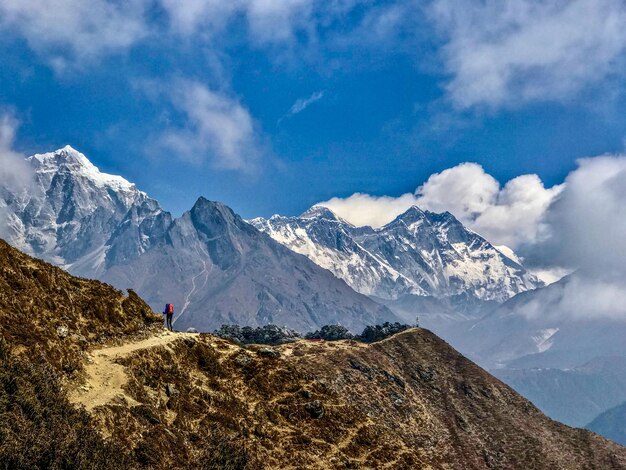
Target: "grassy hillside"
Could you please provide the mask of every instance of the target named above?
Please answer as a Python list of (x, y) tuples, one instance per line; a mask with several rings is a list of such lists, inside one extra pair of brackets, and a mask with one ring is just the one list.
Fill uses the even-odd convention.
[(30, 258), (0, 242), (0, 461), (7, 468), (208, 468), (245, 469), (278, 468), (440, 468), (469, 469), (498, 468), (540, 469), (569, 468), (626, 469), (626, 449), (587, 431), (569, 428), (546, 418), (532, 404), (468, 360), (427, 330), (411, 329), (377, 343), (300, 341), (272, 348), (257, 346), (244, 347), (208, 334), (167, 335), (159, 333), (159, 319), (135, 294), (126, 295), (101, 283), (73, 278), (63, 271)]

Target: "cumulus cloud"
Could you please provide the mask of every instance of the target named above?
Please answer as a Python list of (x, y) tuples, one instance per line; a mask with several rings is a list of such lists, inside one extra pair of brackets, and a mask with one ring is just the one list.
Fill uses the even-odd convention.
[(623, 62), (626, 49), (626, 4), (621, 0), (582, 0), (543, 2), (531, 0), (516, 0), (504, 3), (494, 0), (435, 0), (430, 11), (432, 19), (445, 39), (442, 53), (446, 69), (451, 78), (446, 88), (452, 100), (460, 109), (482, 104), (491, 107), (520, 104), (525, 102), (562, 99), (573, 95), (592, 83), (600, 81), (616, 71)]
[(432, 175), (427, 181), (416, 189), (415, 193), (408, 193), (398, 197), (376, 196), (358, 193), (344, 199), (336, 198), (321, 203), (355, 225), (368, 225), (379, 227), (389, 222), (413, 205), (436, 212), (449, 211), (465, 224), (485, 237), (496, 245), (505, 245), (515, 249), (523, 245), (535, 242), (545, 229), (541, 220), (549, 204), (561, 190), (561, 185), (546, 189), (537, 175), (523, 175), (509, 181), (502, 188), (499, 182), (476, 163), (465, 163)]
[(515, 249), (523, 258), (526, 265), (548, 282), (553, 282), (569, 273), (573, 273), (521, 306), (518, 312), (531, 319), (555, 320), (561, 318), (584, 319), (595, 318), (626, 320), (626, 156), (601, 156), (579, 160), (577, 168), (570, 173), (563, 184), (547, 189), (537, 175), (522, 175), (507, 182), (503, 187), (478, 164), (465, 163), (433, 175), (414, 192), (396, 198), (385, 196), (379, 197), (358, 193), (344, 199), (335, 198), (320, 204), (330, 208), (343, 218), (357, 225), (379, 226), (388, 222), (414, 204), (437, 212), (448, 211), (496, 245), (503, 244)]
[(56, 0), (52, 6), (47, 0), (0, 0), (0, 28), (5, 32), (15, 32), (24, 38), (33, 50), (45, 56), (54, 67), (61, 68), (68, 63), (77, 60), (92, 59), (103, 54), (127, 49), (148, 34), (148, 28), (144, 16), (148, 4), (148, 0), (130, 0), (121, 2), (113, 0)]
[(398, 197), (369, 195), (365, 193), (356, 193), (346, 198), (340, 198), (336, 197), (324, 202), (318, 203), (330, 209), (342, 218), (356, 226), (366, 226), (379, 227), (391, 221), (400, 214), (404, 212), (410, 207), (417, 204), (417, 199), (413, 193), (407, 193)]
[(157, 139), (157, 145), (174, 153), (176, 157), (196, 163), (209, 162), (219, 168), (233, 170), (251, 171), (255, 168), (264, 152), (261, 136), (248, 109), (234, 97), (210, 89), (202, 83), (196, 81), (180, 79), (175, 81), (167, 87), (160, 87), (159, 91), (181, 115), (185, 126), (167, 128)]
[(544, 219), (548, 229), (543, 239), (528, 253), (534, 257), (533, 262), (579, 269), (582, 273), (587, 273), (597, 278), (610, 278), (621, 277), (622, 283), (626, 280), (626, 193), (626, 156), (604, 156), (579, 160), (579, 167), (566, 178), (564, 190), (547, 209)]

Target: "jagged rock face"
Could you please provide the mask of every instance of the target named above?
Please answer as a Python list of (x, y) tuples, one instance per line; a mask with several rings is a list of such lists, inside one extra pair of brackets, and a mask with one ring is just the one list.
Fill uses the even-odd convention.
[(129, 263), (113, 266), (103, 275), (103, 279), (117, 285), (129, 285), (136, 289), (156, 308), (166, 301), (174, 303), (177, 307), (174, 323), (177, 328), (184, 329), (192, 327), (205, 332), (226, 323), (255, 326), (271, 323), (282, 325), (301, 331), (307, 331), (328, 323), (340, 323), (355, 331), (360, 331), (365, 325), (396, 318), (388, 309), (355, 292), (342, 281), (304, 257), (282, 246), (244, 221), (226, 206), (201, 198), (190, 211), (174, 221), (150, 251)]
[(338, 217), (325, 207), (315, 206), (299, 217), (274, 216), (269, 219), (258, 218), (251, 221), (253, 225), (295, 251), (305, 255), (318, 264), (330, 270), (359, 292), (385, 299), (396, 299), (406, 295), (432, 296), (438, 298), (468, 295), (480, 300), (502, 302), (519, 293), (542, 286), (542, 282), (527, 271), (519, 262), (509, 258), (480, 236), (465, 227), (449, 213), (438, 214), (413, 207), (382, 228), (355, 227)]
[(102, 173), (82, 154), (68, 146), (54, 152), (35, 155), (26, 159), (32, 170), (32, 181), (29, 187), (16, 192), (2, 191), (3, 204), (7, 213), (4, 222), (7, 241), (18, 248), (59, 265), (65, 266), (75, 273), (90, 276), (96, 276), (105, 270), (105, 266), (136, 255), (149, 247), (150, 236), (147, 232), (153, 222), (144, 225), (144, 220), (161, 214), (159, 220), (167, 218), (157, 203), (122, 177)]

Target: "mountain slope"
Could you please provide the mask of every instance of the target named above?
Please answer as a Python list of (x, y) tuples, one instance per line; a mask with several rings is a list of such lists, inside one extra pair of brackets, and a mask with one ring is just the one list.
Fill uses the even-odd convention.
[(495, 375), (531, 401), (540, 409), (550, 417), (571, 426), (583, 427), (601, 413), (626, 400), (626, 357), (601, 357), (575, 368), (561, 369), (553, 368), (497, 369), (492, 371)]
[(312, 330), (326, 323), (341, 323), (356, 331), (368, 324), (398, 319), (390, 310), (353, 291), (347, 285), (305, 258), (293, 253), (244, 222), (224, 206), (201, 201), (188, 213), (176, 220), (156, 202), (123, 178), (102, 173), (82, 154), (69, 146), (51, 153), (35, 155), (26, 159), (32, 171), (32, 187), (19, 190), (0, 189), (0, 207), (4, 216), (0, 230), (11, 244), (29, 253), (64, 267), (73, 274), (108, 281), (121, 288), (133, 287), (157, 310), (166, 302), (173, 302), (183, 315), (177, 318), (177, 326), (211, 329), (226, 323), (255, 325), (272, 322), (303, 330)]
[(570, 368), (582, 365), (598, 357), (622, 356), (626, 358), (626, 344), (623, 340), (626, 334), (626, 321), (617, 318), (589, 315), (585, 312), (576, 310), (574, 305), (567, 313), (560, 307), (563, 297), (568, 289), (575, 289), (579, 280), (575, 273), (542, 289), (523, 293), (504, 303), (488, 315), (473, 324), (469, 330), (459, 335), (455, 343), (461, 350), (490, 367), (503, 367), (524, 368), (537, 367)]
[(115, 285), (127, 285), (137, 289), (156, 309), (169, 300), (179, 307), (174, 321), (178, 329), (192, 327), (208, 332), (226, 322), (254, 326), (270, 323), (284, 325), (302, 331), (312, 330), (324, 324), (340, 323), (354, 331), (362, 329), (365, 325), (397, 319), (392, 312), (351, 289), (342, 281), (304, 257), (289, 250), (245, 222), (224, 205), (200, 198), (191, 210), (172, 223), (160, 239), (153, 241), (154, 247), (128, 263), (111, 266), (101, 278)]
[(0, 461), (4, 468), (18, 469), (43, 468), (65, 468), (124, 469), (133, 467), (124, 450), (111, 441), (105, 442), (87, 413), (72, 407), (65, 394), (68, 386), (82, 376), (86, 352), (94, 346), (114, 339), (120, 341), (148, 334), (160, 319), (132, 292), (126, 297), (119, 291), (102, 283), (72, 277), (66, 271), (25, 255), (0, 240), (0, 439)]
[(622, 445), (626, 446), (626, 402), (624, 402), (619, 405), (606, 411), (598, 416), (585, 427), (590, 430), (602, 435)]
[(254, 226), (270, 235), (276, 240), (331, 271), (361, 293), (387, 299), (397, 299), (407, 295), (440, 297), (468, 296), (483, 301), (503, 301), (518, 293), (541, 286), (542, 282), (526, 271), (519, 262), (507, 256), (481, 237), (465, 227), (449, 213), (438, 214), (413, 207), (382, 228), (355, 227), (338, 217), (325, 207), (315, 206), (299, 217), (274, 216), (269, 219), (258, 218), (251, 221)]
[[(526, 400), (454, 351), (426, 330), (410, 330), (373, 345), (344, 342), (320, 344), (303, 341), (274, 348), (281, 357), (269, 358), (258, 353), (258, 348), (244, 349), (207, 335), (170, 344), (169, 348), (143, 349), (122, 362), (129, 372), (128, 392), (139, 404), (130, 409), (115, 403), (94, 409), (94, 416), (126, 447), (140, 449), (139, 457), (151, 465), (209, 465), (234, 465), (243, 468), (441, 468), (466, 469), (501, 468), (538, 469), (567, 468), (622, 468), (626, 463), (626, 450), (586, 431), (568, 428), (546, 418)], [(196, 455), (187, 446), (190, 439), (210, 448), (220, 441), (223, 452)], [(163, 443), (162, 434), (171, 431), (171, 439)], [(191, 410), (196, 420), (183, 419)], [(174, 449), (189, 449), (184, 456)]]
[[(345, 341), (324, 343), (300, 341), (268, 350), (253, 346), (244, 348), (211, 335), (153, 334), (151, 327), (157, 319), (136, 296), (123, 297), (119, 291), (98, 282), (79, 279), (0, 243), (0, 324), (5, 341), (0, 341), (1, 382), (0, 399), (0, 460), (12, 468), (52, 467), (129, 468), (245, 468), (450, 468), (454, 469), (525, 468), (543, 469), (560, 468), (617, 469), (626, 467), (626, 449), (584, 430), (572, 429), (547, 419), (535, 407), (426, 330), (412, 329), (372, 345)], [(84, 371), (103, 360), (102, 353), (114, 359), (123, 376), (117, 396), (108, 395), (87, 412), (71, 408), (64, 390), (72, 390), (72, 401), (80, 406), (80, 396), (94, 394)], [(20, 327), (11, 331), (13, 310), (32, 299), (27, 314), (18, 316)], [(69, 372), (59, 358), (76, 357), (76, 368)], [(67, 333), (60, 333), (58, 321), (67, 322)], [(109, 377), (96, 383), (107, 392)], [(46, 346), (35, 352), (41, 339)], [(32, 331), (44, 336), (30, 337)]]
[[(149, 206), (153, 215), (163, 212), (157, 203), (122, 177), (101, 173), (83, 154), (68, 146), (53, 152), (35, 155), (26, 159), (32, 174), (31, 185), (18, 191), (10, 191), (6, 188), (0, 188), (0, 205), (5, 206), (6, 215), (3, 223), (7, 241), (20, 249), (58, 265), (66, 266), (74, 272), (94, 277), (104, 270), (111, 237), (130, 213), (144, 214)], [(135, 253), (141, 253), (148, 246), (138, 246)], [(118, 236), (117, 246), (122, 243)], [(115, 262), (110, 256), (109, 263)]]
[(480, 320), (467, 323), (465, 330), (457, 330), (447, 337), (460, 351), (492, 372), (530, 400), (549, 416), (570, 425), (583, 426), (600, 413), (624, 401), (626, 386), (626, 321), (615, 317), (603, 317), (578, 309), (576, 304), (562, 302), (581, 281), (575, 273), (551, 285), (534, 291), (522, 293), (504, 303)]

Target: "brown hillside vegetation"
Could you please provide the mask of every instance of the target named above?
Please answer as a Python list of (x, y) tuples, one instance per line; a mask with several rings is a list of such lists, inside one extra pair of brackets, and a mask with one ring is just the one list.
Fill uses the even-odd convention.
[(371, 345), (346, 341), (323, 343), (302, 341), (273, 348), (257, 346), (244, 348), (210, 335), (175, 335), (152, 332), (156, 318), (137, 296), (123, 294), (101, 283), (73, 278), (62, 271), (34, 260), (0, 243), (0, 328), (5, 341), (0, 344), (0, 460), (1, 468), (253, 468), (412, 468), (611, 469), (626, 468), (626, 449), (587, 431), (569, 428), (546, 418), (534, 406), (426, 330), (413, 329)]

